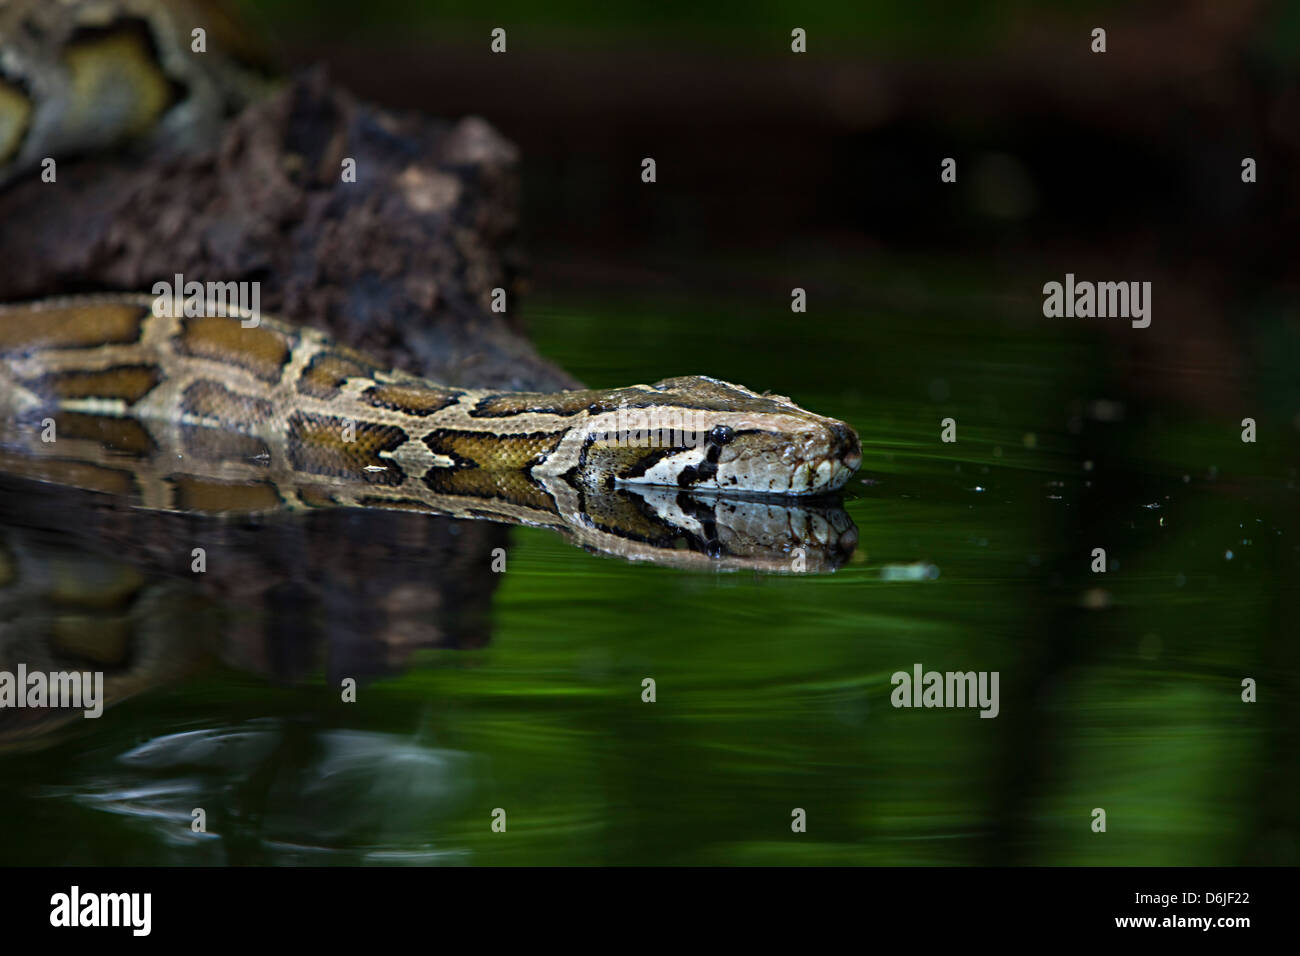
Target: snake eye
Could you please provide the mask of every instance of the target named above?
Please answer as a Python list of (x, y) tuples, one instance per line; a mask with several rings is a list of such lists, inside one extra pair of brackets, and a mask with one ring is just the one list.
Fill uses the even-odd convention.
[(724, 445), (730, 443), (735, 437), (734, 431), (729, 426), (723, 425), (717, 425), (708, 433), (708, 439), (710, 443), (717, 445)]

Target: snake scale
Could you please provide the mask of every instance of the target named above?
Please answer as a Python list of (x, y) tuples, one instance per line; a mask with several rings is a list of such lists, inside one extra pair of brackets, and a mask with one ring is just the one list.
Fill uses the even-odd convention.
[[(204, 299), (177, 316), (151, 296), (114, 294), (0, 306), (0, 405), (6, 417), (5, 471), (117, 495), (154, 509), (241, 513), (337, 506), (412, 510), (533, 525), (576, 527), (650, 541), (654, 531), (626, 512), (627, 497), (601, 500), (616, 489), (637, 488), (641, 511), (677, 511), (682, 525), (691, 525), (690, 504), (674, 497), (680, 492), (728, 495), (768, 498), (812, 497), (841, 488), (861, 463), (859, 438), (846, 424), (805, 411), (790, 400), (703, 376), (689, 376), (617, 389), (529, 393), (452, 388), (391, 369), (332, 342), (321, 333)], [(189, 54), (192, 24), (211, 24), (206, 6), (150, 0), (0, 0), (0, 181), (34, 173), (43, 157), (130, 143), (173, 149), (202, 141), (225, 116), (255, 95), (257, 80), (237, 56)], [(843, 530), (830, 523), (817, 538), (831, 544)]]

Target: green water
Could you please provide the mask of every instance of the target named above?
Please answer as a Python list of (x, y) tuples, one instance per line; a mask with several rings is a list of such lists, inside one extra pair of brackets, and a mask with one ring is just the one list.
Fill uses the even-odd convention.
[[(1236, 408), (1205, 414), (1170, 402), (1142, 400), (1114, 372), (1115, 343), (1093, 328), (1023, 318), (1034, 309), (895, 275), (876, 301), (793, 316), (782, 302), (725, 295), (534, 297), (528, 311), (541, 350), (596, 387), (701, 372), (790, 395), (803, 406), (850, 421), (864, 438), (864, 464), (845, 501), (861, 535), (858, 553), (837, 573), (817, 576), (688, 573), (583, 553), (545, 530), (517, 529), (492, 610), (492, 639), (480, 649), (421, 651), (398, 673), (362, 684), (357, 703), (343, 703), (322, 670), (290, 685), (219, 665), (143, 693), (37, 749), (0, 755), (0, 863), (859, 864), (1182, 864), (1293, 863), (1297, 860), (1296, 585), (1300, 555), (1289, 351), (1263, 348), (1250, 383), (1262, 437), (1243, 444)], [(893, 708), (891, 674), (923, 669), (999, 672), (999, 716), (981, 720), (977, 710)], [(128, 755), (146, 742), (197, 730), (220, 734), (221, 751), (155, 760)], [(1242, 702), (1242, 678), (1258, 680), (1258, 702)], [(207, 810), (207, 834), (190, 830), (194, 806)], [(957, 442), (940, 442), (941, 419), (955, 418)], [(1092, 572), (1092, 548), (1106, 548), (1108, 571)], [(1106, 810), (1106, 833), (1093, 832), (1093, 808)], [(791, 831), (795, 809), (806, 812), (806, 832)], [(654, 679), (655, 701), (643, 701), (644, 679)]]

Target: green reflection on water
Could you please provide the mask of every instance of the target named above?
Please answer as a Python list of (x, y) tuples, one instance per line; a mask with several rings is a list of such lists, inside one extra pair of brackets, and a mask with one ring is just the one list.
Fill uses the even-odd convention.
[[(129, 701), (100, 724), (45, 752), (5, 756), (0, 811), (14, 822), (5, 862), (624, 863), (1214, 864), (1295, 862), (1295, 715), (1296, 661), (1283, 635), (1296, 601), (1295, 477), (1278, 442), (1243, 447), (1231, 422), (1173, 416), (1160, 428), (1143, 416), (1072, 431), (1072, 403), (1113, 396), (1103, 342), (1075, 327), (1013, 324), (992, 307), (959, 319), (927, 307), (899, 314), (792, 316), (781, 308), (724, 300), (707, 306), (665, 301), (535, 302), (531, 323), (543, 350), (595, 386), (703, 372), (788, 394), (806, 407), (850, 421), (863, 435), (865, 466), (846, 503), (860, 531), (859, 554), (837, 574), (816, 578), (694, 574), (585, 555), (545, 531), (519, 528), (494, 610), (493, 641), (481, 650), (424, 652), (405, 674), (364, 685), (358, 705), (340, 705), (321, 679), (290, 689), (224, 670)], [(68, 798), (113, 769), (115, 756), (148, 738), (203, 727), (274, 727), (274, 753), (245, 772), (209, 776), (204, 793), (223, 838), (165, 839), (157, 822)], [(1000, 672), (1000, 716), (981, 720), (976, 711), (893, 709), (890, 675), (918, 663), (927, 669)], [(333, 745), (358, 730), (397, 755), (314, 802), (300, 798)], [(411, 776), (399, 771), (405, 741), (438, 755)], [(1101, 544), (1118, 565), (1103, 576), (1089, 573), (1090, 549)], [(1241, 677), (1261, 680), (1260, 703), (1240, 703)], [(959, 442), (938, 442), (940, 419), (956, 418)], [(1108, 811), (1107, 833), (1089, 830), (1094, 807)], [(791, 833), (792, 809), (807, 811), (808, 833)], [(507, 832), (490, 831), (493, 809), (506, 810)], [(643, 679), (655, 680), (657, 701), (641, 701)]]

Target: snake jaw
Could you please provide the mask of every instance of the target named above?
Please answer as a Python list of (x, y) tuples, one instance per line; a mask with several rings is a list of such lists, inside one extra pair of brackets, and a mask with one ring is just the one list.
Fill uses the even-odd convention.
[(795, 493), (814, 493), (821, 490), (835, 490), (843, 487), (856, 469), (843, 462), (824, 457), (801, 463), (795, 470), (790, 481), (791, 491)]

